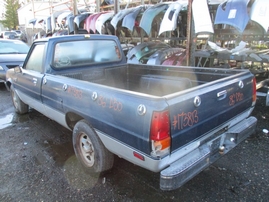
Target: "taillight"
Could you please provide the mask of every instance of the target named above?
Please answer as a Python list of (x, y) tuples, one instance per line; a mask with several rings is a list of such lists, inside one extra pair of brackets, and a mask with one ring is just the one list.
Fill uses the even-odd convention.
[(254, 106), (256, 102), (256, 79), (254, 76), (253, 81), (253, 86), (252, 99), (252, 106)]
[(157, 156), (163, 156), (170, 152), (170, 146), (171, 142), (170, 133), (170, 125), (169, 112), (167, 111), (164, 111), (160, 112), (153, 112), (151, 123), (150, 133), (150, 137), (152, 148), (152, 155)]

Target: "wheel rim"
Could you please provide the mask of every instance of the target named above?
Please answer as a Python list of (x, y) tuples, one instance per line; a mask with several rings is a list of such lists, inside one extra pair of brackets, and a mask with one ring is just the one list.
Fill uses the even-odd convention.
[(12, 91), (12, 98), (15, 108), (18, 109), (18, 101), (17, 96), (16, 96), (14, 91)]
[(90, 139), (85, 133), (81, 133), (79, 141), (80, 149), (82, 156), (83, 160), (89, 167), (93, 166), (94, 162), (94, 148), (92, 143)]

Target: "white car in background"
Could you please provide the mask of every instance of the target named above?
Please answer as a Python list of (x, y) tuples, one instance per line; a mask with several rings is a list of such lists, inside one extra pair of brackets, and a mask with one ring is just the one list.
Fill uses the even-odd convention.
[(15, 31), (18, 37), (19, 38), (22, 34), (23, 32), (20, 30), (12, 30), (14, 33)]
[(0, 38), (7, 39), (13, 39), (18, 38), (18, 36), (16, 32), (14, 31), (3, 31), (2, 33), (1, 31)]

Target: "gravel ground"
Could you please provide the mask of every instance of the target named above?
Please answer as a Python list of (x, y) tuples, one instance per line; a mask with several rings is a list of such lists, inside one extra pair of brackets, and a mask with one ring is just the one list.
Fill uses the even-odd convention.
[(238, 201), (242, 202), (257, 201), (268, 201), (269, 197), (269, 135), (262, 132), (263, 129), (269, 129), (269, 107), (266, 108), (264, 99), (259, 99), (253, 113), (258, 119), (256, 134), (254, 134), (232, 151), (177, 190), (166, 192), (159, 190), (159, 174), (150, 172), (121, 159), (117, 158), (113, 169), (104, 175), (94, 178), (84, 173), (76, 160), (72, 146), (71, 137), (71, 132), (37, 112), (33, 110), (28, 114), (21, 116), (14, 113), (10, 95), (3, 85), (0, 85), (0, 132), (1, 136), (0, 147), (0, 201), (24, 202), (59, 201), (193, 201)]

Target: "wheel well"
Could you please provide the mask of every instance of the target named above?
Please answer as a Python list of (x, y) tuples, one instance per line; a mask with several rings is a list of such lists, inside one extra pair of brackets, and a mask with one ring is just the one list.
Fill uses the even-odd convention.
[(69, 127), (69, 128), (73, 130), (74, 127), (77, 122), (83, 119), (85, 119), (79, 115), (72, 112), (68, 112), (66, 115), (66, 122)]

